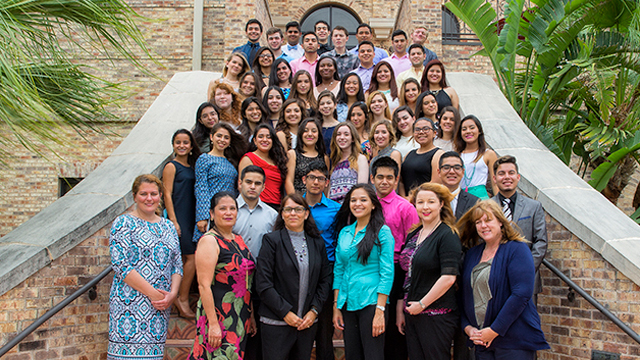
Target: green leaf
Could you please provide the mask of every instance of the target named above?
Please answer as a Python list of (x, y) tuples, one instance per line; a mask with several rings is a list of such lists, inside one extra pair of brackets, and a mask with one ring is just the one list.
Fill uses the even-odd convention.
[(223, 297), (222, 302), (225, 303), (233, 303), (236, 299), (236, 298), (235, 294), (231, 291), (228, 291)]
[(224, 328), (228, 330), (230, 329), (233, 323), (234, 318), (232, 316), (228, 316), (224, 319), (223, 324)]
[(242, 298), (236, 298), (233, 303), (236, 314), (240, 315), (242, 311), (242, 309), (245, 305), (244, 299)]

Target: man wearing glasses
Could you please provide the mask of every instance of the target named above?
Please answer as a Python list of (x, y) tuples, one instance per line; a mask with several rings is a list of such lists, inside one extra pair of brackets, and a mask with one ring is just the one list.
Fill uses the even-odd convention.
[(451, 206), (457, 220), (480, 199), (474, 195), (470, 194), (465, 191), (461, 191), (460, 185), (459, 185), (464, 175), (464, 164), (459, 154), (454, 151), (448, 151), (441, 155), (439, 163), (438, 173), (442, 182), (450, 191), (455, 197), (451, 202)]
[[(329, 183), (329, 175), (328, 170), (325, 164), (321, 162), (312, 162), (309, 166), (307, 174), (302, 178), (307, 190), (304, 196), (311, 210), (311, 214), (324, 240), (328, 259), (332, 266), (335, 261), (335, 241), (337, 237), (332, 226), (336, 215), (340, 207), (340, 204), (326, 197), (324, 192)], [(332, 340), (334, 327), (332, 323), (333, 309), (333, 292), (330, 292), (317, 319), (318, 321), (318, 326), (316, 334), (316, 360), (325, 360), (334, 359), (334, 353)]]

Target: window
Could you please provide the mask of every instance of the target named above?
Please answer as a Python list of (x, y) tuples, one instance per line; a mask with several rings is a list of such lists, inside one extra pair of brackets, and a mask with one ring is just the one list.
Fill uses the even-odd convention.
[[(357, 40), (355, 36), (357, 28), (361, 21), (355, 14), (345, 8), (332, 4), (316, 8), (305, 15), (301, 22), (301, 30), (303, 33), (309, 31), (314, 31), (315, 23), (320, 20), (328, 21), (330, 29), (339, 25), (345, 27), (349, 33), (349, 40), (347, 44), (347, 48), (350, 49), (357, 45)], [(330, 38), (329, 41), (331, 43)]]
[(470, 45), (480, 45), (479, 41), (475, 34), (448, 9), (443, 6), (442, 17), (442, 44), (457, 45), (461, 44)]
[(83, 178), (73, 178), (59, 177), (59, 197), (63, 196), (79, 183), (79, 182), (83, 180)]

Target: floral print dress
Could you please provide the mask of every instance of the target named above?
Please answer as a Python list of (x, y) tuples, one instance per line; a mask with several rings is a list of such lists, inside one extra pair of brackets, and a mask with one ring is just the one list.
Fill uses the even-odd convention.
[(238, 360), (243, 359), (245, 346), (247, 337), (246, 330), (249, 325), (250, 313), (250, 290), (255, 268), (255, 261), (240, 235), (236, 235), (235, 240), (229, 240), (209, 231), (206, 235), (210, 235), (216, 238), (220, 249), (214, 278), (211, 288), (213, 295), (218, 319), (223, 338), (220, 346), (216, 348), (209, 344), (208, 339), (209, 324), (201, 300), (198, 301), (196, 313), (196, 338), (189, 359), (223, 359)]

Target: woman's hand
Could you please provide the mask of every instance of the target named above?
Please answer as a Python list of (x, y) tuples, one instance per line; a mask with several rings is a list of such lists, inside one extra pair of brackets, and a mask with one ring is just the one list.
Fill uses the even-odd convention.
[(376, 337), (384, 333), (385, 329), (385, 323), (384, 312), (376, 307), (375, 313), (373, 318), (372, 329), (372, 337)]
[(257, 333), (257, 326), (253, 312), (252, 313), (249, 320), (249, 324), (247, 328), (247, 333), (251, 335), (253, 338)]
[(222, 340), (222, 332), (220, 328), (219, 324), (216, 320), (216, 322), (209, 322), (208, 336), (208, 340), (209, 344), (215, 348), (216, 348), (220, 347)]
[[(481, 343), (478, 345), (482, 345), (486, 347), (489, 347), (494, 339), (499, 335), (489, 327), (481, 329), (477, 333), (476, 339)], [(476, 340), (474, 340), (474, 343), (476, 343)]]
[(197, 227), (200, 232), (205, 233), (207, 231), (206, 227), (208, 222), (207, 220), (202, 220), (197, 222)]
[(480, 331), (476, 328), (470, 325), (467, 325), (464, 330), (470, 340), (472, 340), (475, 345), (484, 345), (480, 339)]
[(405, 335), (405, 320), (403, 300), (399, 300), (397, 303), (396, 310), (396, 325), (398, 329), (399, 332), (403, 335)]
[(181, 236), (181, 230), (179, 225), (177, 221), (178, 220), (171, 220), (174, 225), (175, 228), (178, 235), (179, 236)]
[(303, 320), (297, 316), (297, 315), (290, 311), (284, 316), (284, 321), (290, 326), (298, 328), (302, 323)]
[(421, 313), (424, 309), (420, 304), (421, 303), (414, 301), (410, 301), (412, 302), (408, 302), (408, 306), (409, 305), (406, 309), (411, 315), (417, 315)]
[(342, 314), (340, 310), (334, 306), (333, 311), (333, 324), (335, 328), (340, 330), (344, 330), (344, 322)]
[(173, 302), (175, 298), (175, 296), (173, 293), (169, 292), (159, 289), (157, 289), (158, 293), (163, 297), (157, 300), (153, 300), (153, 298), (149, 298), (153, 301), (151, 301), (152, 306), (158, 310), (165, 310), (169, 308)]
[(315, 312), (310, 310), (311, 311), (307, 312), (302, 320), (301, 324), (298, 326), (297, 330), (302, 331), (300, 330), (305, 330), (311, 327), (317, 316)]

